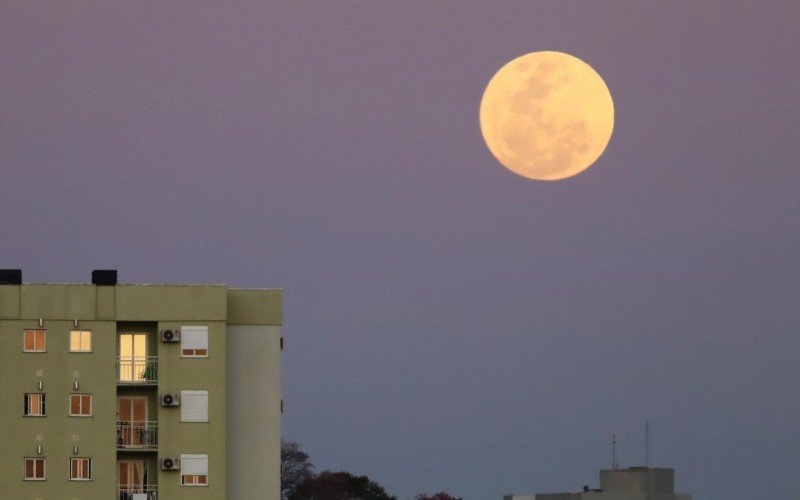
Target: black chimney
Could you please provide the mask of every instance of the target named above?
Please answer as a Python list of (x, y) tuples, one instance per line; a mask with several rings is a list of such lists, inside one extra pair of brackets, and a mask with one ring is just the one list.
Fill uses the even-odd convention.
[(21, 269), (0, 269), (0, 285), (22, 285), (22, 273)]
[(112, 286), (117, 284), (117, 270), (92, 270), (92, 284), (99, 286)]

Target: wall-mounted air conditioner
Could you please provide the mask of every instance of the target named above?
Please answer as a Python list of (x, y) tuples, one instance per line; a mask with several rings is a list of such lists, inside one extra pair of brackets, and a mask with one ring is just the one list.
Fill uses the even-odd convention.
[(179, 342), (181, 339), (181, 333), (179, 329), (165, 329), (161, 331), (161, 338), (162, 342)]
[(161, 397), (161, 405), (165, 407), (176, 407), (180, 406), (180, 394), (163, 394)]
[(180, 470), (180, 460), (177, 458), (161, 458), (161, 469), (167, 471), (175, 471)]

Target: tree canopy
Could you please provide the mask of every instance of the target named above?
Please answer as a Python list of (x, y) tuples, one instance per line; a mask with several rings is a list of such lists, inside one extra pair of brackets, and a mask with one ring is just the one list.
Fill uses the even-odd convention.
[(297, 487), (289, 497), (289, 500), (396, 500), (396, 497), (391, 496), (377, 483), (371, 480), (366, 476), (355, 476), (347, 472), (341, 472), (324, 471), (319, 474), (306, 480)]
[(281, 441), (281, 493), (283, 498), (289, 498), (298, 486), (314, 476), (313, 470), (314, 466), (309, 460), (309, 455), (300, 449), (299, 443)]
[(447, 493), (443, 492), (439, 492), (432, 495), (425, 494), (421, 493), (422, 494), (417, 495), (416, 500), (462, 500), (461, 497), (454, 497)]

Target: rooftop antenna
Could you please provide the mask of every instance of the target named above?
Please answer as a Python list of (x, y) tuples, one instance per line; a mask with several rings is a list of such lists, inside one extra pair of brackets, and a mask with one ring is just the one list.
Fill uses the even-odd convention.
[(649, 463), (649, 421), (646, 421), (645, 432), (645, 467), (648, 467)]
[(616, 445), (616, 436), (614, 433), (612, 436), (612, 469), (618, 469), (619, 465), (617, 460)]

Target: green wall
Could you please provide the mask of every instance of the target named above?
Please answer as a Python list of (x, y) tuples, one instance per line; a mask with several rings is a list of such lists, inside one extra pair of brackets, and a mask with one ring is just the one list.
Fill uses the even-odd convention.
[[(229, 290), (223, 285), (122, 285), (103, 287), (91, 285), (43, 285), (0, 285), (0, 443), (0, 490), (15, 500), (80, 500), (114, 498), (117, 480), (117, 459), (148, 459), (151, 482), (159, 485), (159, 500), (224, 500), (226, 488), (226, 352), (228, 324), (281, 324), (281, 292), (276, 290)], [(149, 418), (158, 421), (159, 446), (157, 452), (116, 451), (117, 395), (140, 394), (149, 397)], [(117, 385), (118, 332), (133, 330), (147, 332), (149, 354), (158, 354), (158, 386)], [(179, 457), (183, 453), (207, 453), (209, 457), (209, 487), (180, 487), (180, 472), (160, 472), (159, 457)], [(180, 423), (181, 408), (161, 408), (159, 395), (184, 390), (209, 390), (209, 423)], [(207, 325), (209, 329), (209, 358), (181, 358), (180, 343), (160, 343), (158, 331), (188, 325)], [(93, 417), (68, 417), (68, 397), (77, 379), (80, 393), (93, 393)], [(47, 460), (47, 481), (23, 481), (23, 457), (35, 455), (39, 443)], [(23, 393), (36, 392), (39, 379), (47, 396), (47, 417), (23, 417)], [(68, 481), (68, 459), (72, 456), (93, 458), (93, 481), (87, 482)], [(40, 319), (47, 334), (46, 353), (25, 353), (22, 349), (24, 328), (39, 328)], [(79, 328), (93, 331), (92, 353), (69, 353), (68, 337), (77, 319)], [(279, 397), (278, 379), (257, 382), (272, 389), (270, 398)], [(279, 484), (264, 486), (264, 498), (278, 498)], [(256, 431), (275, 434), (270, 442), (279, 442), (279, 423)], [(78, 444), (79, 454), (73, 455), (73, 445)]]

